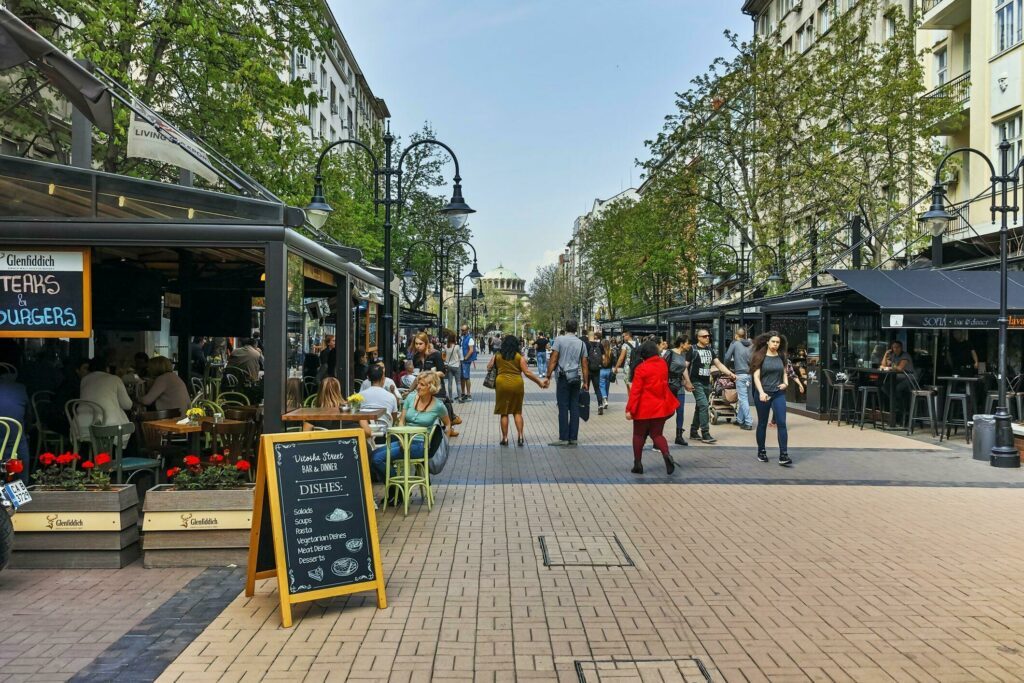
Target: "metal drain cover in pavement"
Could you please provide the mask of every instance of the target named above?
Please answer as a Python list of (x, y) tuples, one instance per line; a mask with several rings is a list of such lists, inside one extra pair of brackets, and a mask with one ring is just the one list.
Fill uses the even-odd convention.
[(538, 540), (542, 554), (544, 565), (550, 567), (635, 567), (634, 562), (617, 536), (566, 534), (560, 534), (553, 536), (539, 536)]
[(624, 659), (608, 660), (576, 660), (574, 664), (578, 679), (582, 683), (611, 680), (622, 681), (657, 681), (691, 683), (711, 683), (712, 679), (701, 661), (693, 657), (675, 659), (628, 660)]

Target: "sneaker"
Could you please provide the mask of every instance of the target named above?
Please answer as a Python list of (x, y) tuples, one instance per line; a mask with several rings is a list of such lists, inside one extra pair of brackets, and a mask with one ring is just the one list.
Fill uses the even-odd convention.
[(753, 425), (745, 424), (741, 425), (740, 424), (741, 429), (748, 431), (753, 430)]
[(602, 404), (598, 409), (598, 415), (603, 415), (604, 413), (604, 407)]
[(466, 395), (464, 398), (464, 402), (470, 402), (473, 400), (471, 395)]
[(769, 462), (769, 459), (765, 451), (759, 451), (757, 454), (757, 458), (760, 462), (765, 463)]
[(700, 441), (704, 443), (711, 444), (718, 441), (707, 432), (700, 437)]
[(697, 440), (700, 438), (698, 432), (699, 431), (695, 428), (691, 428), (689, 435), (690, 440)]
[(577, 440), (570, 440), (566, 442), (566, 447), (577, 447)]
[(788, 466), (792, 465), (792, 461), (790, 457), (787, 453), (781, 453), (779, 459), (779, 464), (782, 466)]
[(547, 446), (556, 447), (566, 447), (569, 443), (568, 441), (562, 440), (551, 442)]

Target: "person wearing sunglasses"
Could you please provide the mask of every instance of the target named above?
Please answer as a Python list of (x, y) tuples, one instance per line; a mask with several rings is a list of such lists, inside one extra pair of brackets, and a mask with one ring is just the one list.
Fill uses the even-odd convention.
[[(709, 408), (711, 393), (711, 367), (715, 367), (725, 375), (734, 379), (736, 375), (721, 362), (711, 342), (710, 332), (706, 329), (699, 329), (696, 334), (697, 344), (691, 347), (687, 355), (689, 378), (693, 386), (693, 392), (696, 408), (693, 414), (690, 431), (691, 440), (698, 440), (709, 444), (717, 442), (710, 434), (709, 421)], [(701, 433), (698, 437), (698, 425)]]

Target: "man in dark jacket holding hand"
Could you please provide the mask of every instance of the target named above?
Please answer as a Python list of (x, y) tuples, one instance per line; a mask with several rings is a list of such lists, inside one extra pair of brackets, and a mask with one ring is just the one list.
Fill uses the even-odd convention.
[(753, 423), (750, 405), (751, 376), (749, 368), (752, 349), (752, 343), (747, 337), (746, 329), (740, 326), (736, 331), (732, 342), (725, 355), (725, 363), (731, 364), (736, 377), (735, 381), (738, 400), (738, 408), (736, 422), (743, 430), (753, 430)]

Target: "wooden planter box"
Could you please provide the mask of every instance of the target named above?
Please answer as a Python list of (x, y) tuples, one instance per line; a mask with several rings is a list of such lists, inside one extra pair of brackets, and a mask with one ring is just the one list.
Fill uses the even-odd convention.
[(139, 515), (136, 487), (131, 484), (111, 487), (109, 491), (94, 489), (83, 491), (43, 491), (34, 486), (29, 488), (34, 500), (22, 507), (12, 519), (15, 531), (14, 547), (10, 566), (14, 568), (121, 568), (136, 560), (140, 554), (138, 521)]
[(147, 491), (143, 512), (143, 560), (145, 568), (168, 567), (211, 567), (233, 565), (244, 567), (247, 562), (253, 504), (253, 488), (233, 490), (175, 491), (172, 485), (159, 485)]

